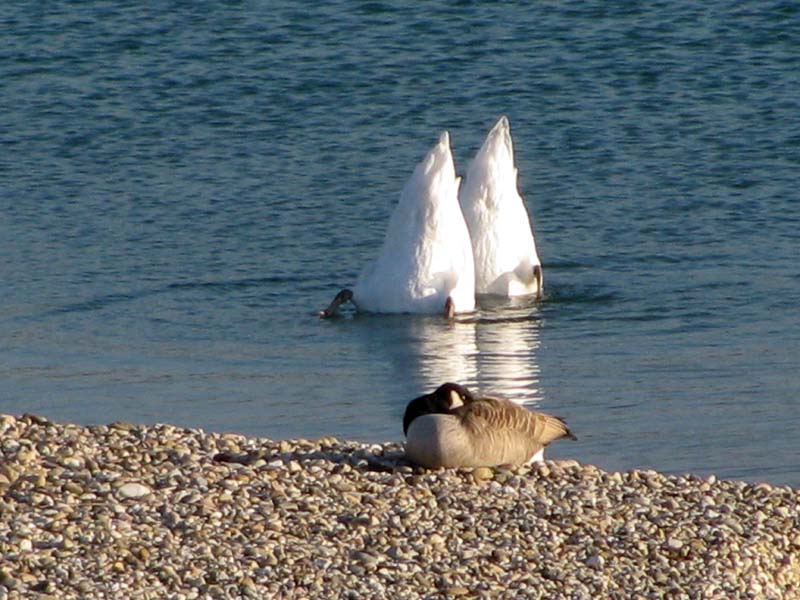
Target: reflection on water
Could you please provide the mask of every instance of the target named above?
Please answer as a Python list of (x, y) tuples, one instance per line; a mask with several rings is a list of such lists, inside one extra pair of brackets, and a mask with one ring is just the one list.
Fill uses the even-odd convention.
[(494, 394), (527, 404), (538, 404), (542, 397), (539, 387), (539, 368), (536, 353), (539, 346), (539, 321), (536, 307), (528, 301), (498, 304), (498, 300), (484, 299), (480, 311), (468, 317), (458, 318), (454, 323), (447, 323), (438, 318), (413, 319), (411, 325), (412, 335), (417, 343), (413, 345), (417, 364), (416, 375), (421, 379), (422, 391), (430, 391), (447, 381), (458, 382), (481, 392)]
[(480, 389), (484, 392), (505, 397), (524, 404), (538, 404), (543, 396), (538, 386), (540, 373), (536, 354), (539, 344), (539, 322), (531, 319), (484, 321), (477, 324), (477, 345), (479, 349), (478, 364), (478, 381)]
[(418, 364), (416, 371), (422, 385), (421, 393), (431, 391), (445, 382), (454, 382), (474, 388), (479, 385), (478, 360), (478, 348), (476, 342), (476, 323), (457, 321), (449, 324), (441, 318), (420, 320), (414, 319), (412, 330), (417, 341), (413, 348)]

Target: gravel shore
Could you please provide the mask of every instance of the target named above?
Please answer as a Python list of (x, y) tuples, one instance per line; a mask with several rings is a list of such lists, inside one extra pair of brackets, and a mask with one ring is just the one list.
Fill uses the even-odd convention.
[(30, 415), (0, 419), (0, 599), (59, 598), (472, 598), (800, 598), (800, 494), (792, 488), (685, 476), (666, 476), (653, 471), (605, 472), (589, 465), (550, 462), (518, 468), (425, 471), (409, 467), (398, 444), (371, 445), (334, 439), (277, 441), (161, 425), (141, 426), (123, 423), (88, 427), (56, 423)]

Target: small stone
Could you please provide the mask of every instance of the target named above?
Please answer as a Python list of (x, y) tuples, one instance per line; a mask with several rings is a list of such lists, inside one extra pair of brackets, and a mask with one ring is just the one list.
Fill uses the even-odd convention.
[(454, 586), (450, 586), (446, 588), (445, 593), (446, 597), (458, 597), (467, 595), (471, 592), (465, 587), (456, 585)]
[(485, 481), (491, 480), (494, 476), (494, 473), (492, 469), (487, 467), (478, 467), (473, 470), (472, 475), (475, 481), (479, 483)]
[(84, 493), (83, 488), (78, 484), (73, 481), (69, 481), (64, 484), (63, 489), (65, 491), (78, 496)]
[(551, 470), (549, 466), (543, 462), (538, 462), (532, 467), (536, 469), (540, 476), (545, 477), (549, 477), (551, 474)]
[(371, 568), (375, 567), (379, 563), (378, 558), (374, 555), (367, 552), (357, 551), (352, 553), (352, 558), (358, 561), (366, 566), (366, 567)]
[(63, 459), (62, 464), (65, 467), (72, 470), (79, 470), (84, 468), (85, 462), (83, 458), (78, 456), (71, 456)]
[(677, 552), (681, 550), (684, 546), (683, 542), (676, 538), (671, 537), (667, 539), (664, 545), (666, 549), (672, 552)]
[(722, 519), (722, 523), (736, 533), (736, 534), (741, 535), (744, 533), (744, 529), (740, 522), (730, 517), (725, 517), (727, 518)]
[(33, 424), (38, 425), (47, 425), (49, 422), (46, 417), (29, 413), (24, 413), (21, 420), (27, 421)]
[(117, 495), (124, 499), (134, 499), (143, 497), (148, 495), (151, 493), (151, 489), (147, 486), (140, 483), (130, 482), (120, 486), (117, 490)]
[(19, 477), (20, 473), (20, 469), (15, 467), (10, 464), (0, 464), (0, 473), (8, 483), (13, 483)]
[(775, 514), (782, 518), (788, 518), (792, 515), (792, 511), (788, 507), (784, 506), (777, 506), (774, 510)]
[(605, 561), (602, 556), (598, 554), (594, 554), (588, 558), (585, 562), (586, 566), (598, 570), (602, 570), (604, 566)]
[(126, 432), (135, 429), (135, 425), (129, 422), (121, 421), (117, 421), (112, 423), (109, 427), (112, 429), (119, 431), (124, 431)]
[(240, 579), (239, 584), (240, 588), (248, 595), (255, 591), (255, 584), (254, 580), (250, 577), (245, 575)]
[(362, 500), (361, 494), (350, 492), (344, 492), (342, 495), (342, 499), (351, 504), (360, 504)]

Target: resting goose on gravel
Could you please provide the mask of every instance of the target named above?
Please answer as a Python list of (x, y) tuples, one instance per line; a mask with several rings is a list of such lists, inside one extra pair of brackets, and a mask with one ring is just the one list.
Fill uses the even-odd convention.
[(359, 310), (382, 313), (444, 313), (451, 316), (455, 313), (470, 312), (475, 308), (474, 264), (470, 237), (458, 200), (460, 178), (456, 177), (448, 132), (442, 132), (438, 142), (417, 166), (403, 190), (398, 204), (390, 220), (381, 251), (376, 260), (363, 270), (352, 290), (347, 289), (340, 291), (327, 308), (319, 313), (321, 317), (332, 317), (343, 302), (352, 301)]
[(576, 439), (562, 419), (556, 417), (531, 411), (509, 400), (487, 397), (475, 397), (466, 387), (453, 383), (445, 383), (433, 392), (412, 400), (405, 410), (403, 427), (406, 437), (405, 452), (411, 462), (429, 468), (448, 467), (489, 467), (504, 464), (518, 465), (531, 461), (542, 460), (544, 447), (562, 437)]
[(503, 115), (489, 133), (469, 167), (460, 195), (460, 202), (471, 237), (475, 264), (476, 293), (509, 297), (530, 295), (543, 296), (543, 274), (528, 214), (517, 188), (518, 173), (514, 163), (513, 148), (508, 119)]

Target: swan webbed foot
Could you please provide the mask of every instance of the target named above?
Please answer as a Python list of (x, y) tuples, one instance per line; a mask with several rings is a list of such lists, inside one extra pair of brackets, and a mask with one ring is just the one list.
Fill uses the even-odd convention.
[(327, 308), (319, 312), (320, 318), (329, 318), (335, 315), (340, 305), (348, 301), (352, 301), (353, 295), (352, 291), (348, 289), (343, 289), (336, 295)]

